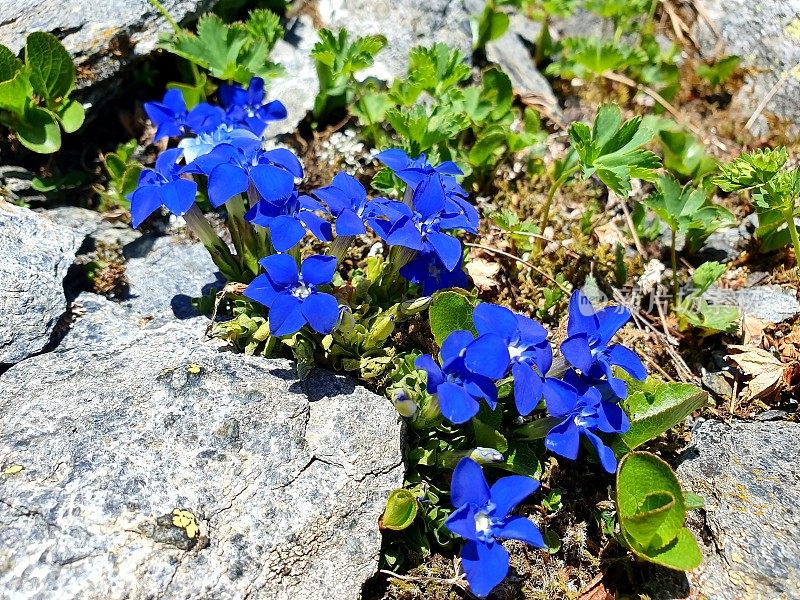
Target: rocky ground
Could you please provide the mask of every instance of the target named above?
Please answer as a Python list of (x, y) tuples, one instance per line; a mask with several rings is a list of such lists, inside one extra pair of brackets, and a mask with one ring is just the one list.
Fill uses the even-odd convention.
[[(319, 371), (301, 383), (290, 361), (247, 358), (204, 336), (209, 320), (198, 315), (191, 300), (223, 283), (202, 247), (181, 235), (180, 228), (140, 235), (123, 223), (77, 207), (35, 211), (0, 202), (0, 598), (360, 598), (364, 584), (376, 573), (381, 540), (377, 525), (388, 491), (403, 483), (403, 427), (390, 403), (341, 376)], [(688, 524), (703, 542), (704, 564), (686, 577), (657, 572), (645, 586), (649, 598), (800, 598), (800, 474), (796, 460), (800, 427), (785, 411), (771, 410), (749, 420), (706, 414), (694, 420), (690, 443), (675, 460), (682, 484), (707, 500)], [(395, 1), (321, 0), (312, 9), (292, 15), (274, 56), (288, 71), (270, 90), (288, 106), (290, 119), (270, 131), (277, 135), (294, 131), (313, 104), (318, 80), (308, 54), (320, 25), (343, 26), (358, 34), (381, 32), (389, 36), (389, 46), (370, 74), (388, 80), (405, 71), (409, 47), (440, 40), (469, 52), (469, 15), (480, 10), (480, 0)], [(165, 23), (145, 0), (97, 5), (73, 0), (63, 3), (18, 1), (0, 21), (0, 42), (18, 50), (28, 30), (55, 31), (78, 62), (86, 101), (103, 105), (121, 72), (152, 50)], [(707, 20), (700, 20), (696, 34), (703, 52), (712, 53), (719, 42), (743, 57), (750, 70), (732, 105), (749, 115), (782, 77), (784, 81), (753, 126), (754, 135), (791, 132), (800, 124), (796, 100), (800, 1), (706, 2)], [(504, 66), (519, 93), (534, 98), (557, 120), (566, 108), (530, 60), (529, 47), (538, 34), (533, 23), (518, 19), (506, 36), (487, 47), (487, 58)], [(736, 302), (750, 317), (777, 324), (791, 322), (800, 312), (796, 294), (755, 282), (736, 291), (718, 290), (722, 302)], [(104, 246), (117, 248), (124, 260), (124, 282), (107, 297), (90, 292), (80, 268)], [(735, 261), (752, 235), (752, 223), (716, 234), (706, 250)], [(176, 0), (163, 3), (178, 20), (191, 20), (214, 2)], [(424, 588), (384, 584), (371, 597), (425, 597)], [(31, 192), (16, 172), (0, 170), (0, 179), (13, 195)], [(736, 393), (722, 375), (704, 372), (703, 383)], [(555, 36), (575, 23), (554, 23)]]

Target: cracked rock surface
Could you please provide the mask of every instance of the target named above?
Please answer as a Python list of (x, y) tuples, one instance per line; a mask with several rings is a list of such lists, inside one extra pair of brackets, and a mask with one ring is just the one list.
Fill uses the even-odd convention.
[(785, 599), (800, 597), (800, 471), (796, 457), (800, 454), (800, 424), (788, 422), (736, 422), (729, 424), (716, 421), (704, 421), (694, 429), (692, 442), (676, 472), (683, 487), (704, 496), (706, 505), (705, 510), (690, 512), (688, 524), (702, 542), (704, 561), (698, 569), (686, 574), (693, 592), (689, 595), (718, 600), (736, 600), (744, 598)]
[[(45, 31), (55, 34), (74, 58), (82, 75), (79, 85), (89, 87), (109, 79), (130, 62), (155, 50), (160, 34), (171, 31), (171, 27), (148, 0), (107, 0), (100, 2), (89, 0), (15, 0), (3, 3), (3, 13), (0, 17), (0, 42), (16, 53), (23, 47), (28, 33), (35, 31)], [(213, 7), (217, 0), (161, 0), (164, 7), (177, 22), (190, 21)]]
[(9, 204), (0, 200), (0, 316), (0, 365), (16, 363), (42, 350), (49, 342), (53, 331), (67, 304), (64, 292), (63, 281), (84, 236), (28, 209)]
[[(347, 599), (360, 597), (361, 586), (376, 570), (381, 540), (377, 525), (388, 491), (402, 484), (402, 425), (392, 405), (346, 378), (319, 371), (303, 383), (297, 380), (292, 362), (250, 357), (228, 351), (222, 344), (203, 340), (207, 320), (201, 317), (166, 318), (175, 307), (168, 295), (197, 295), (204, 284), (214, 282), (213, 265), (198, 264), (186, 280), (144, 304), (131, 300), (118, 303), (87, 292), (77, 298), (79, 318), (56, 350), (24, 360), (0, 377), (0, 597), (100, 599), (189, 598)], [(193, 262), (191, 248), (164, 237), (130, 265), (131, 289), (145, 291), (143, 281), (161, 276), (181, 280), (183, 273), (167, 271), (175, 261)]]

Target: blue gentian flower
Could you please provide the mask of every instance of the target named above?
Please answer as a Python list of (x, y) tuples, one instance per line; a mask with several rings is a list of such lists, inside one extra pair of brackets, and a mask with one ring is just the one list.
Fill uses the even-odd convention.
[(184, 154), (187, 164), (194, 162), (199, 158), (208, 154), (220, 145), (224, 144), (245, 143), (256, 144), (260, 147), (260, 138), (247, 129), (238, 129), (226, 123), (221, 123), (215, 129), (208, 131), (199, 133), (193, 137), (186, 137), (179, 142), (178, 146), (184, 150)]
[(456, 509), (445, 522), (449, 530), (467, 540), (461, 551), (462, 564), (471, 590), (478, 597), (485, 597), (506, 577), (509, 566), (509, 555), (498, 539), (518, 540), (539, 548), (545, 548), (545, 543), (537, 526), (526, 517), (509, 515), (519, 503), (539, 488), (539, 482), (529, 477), (514, 475), (500, 478), (490, 488), (479, 464), (470, 458), (463, 458), (455, 468), (451, 482), (451, 502)]
[(226, 122), (236, 127), (244, 127), (256, 135), (262, 137), (270, 122), (285, 119), (287, 115), (287, 111), (284, 105), (278, 100), (265, 103), (265, 97), (264, 80), (259, 77), (252, 77), (247, 89), (237, 84), (221, 84), (219, 91), (220, 100), (226, 109)]
[(570, 363), (588, 377), (598, 379), (606, 376), (609, 384), (619, 398), (625, 398), (627, 394), (627, 386), (623, 380), (614, 376), (612, 367), (617, 365), (637, 380), (644, 380), (647, 375), (645, 367), (637, 354), (625, 346), (609, 343), (617, 331), (626, 324), (631, 317), (630, 313), (625, 307), (611, 306), (595, 312), (591, 302), (577, 289), (571, 296), (569, 305), (568, 336), (561, 346), (561, 352)]
[[(543, 397), (554, 396), (564, 401), (571, 401), (577, 392), (570, 385), (559, 379), (546, 376), (552, 365), (552, 349), (547, 339), (547, 332), (541, 324), (527, 317), (515, 313), (504, 307), (489, 303), (481, 303), (473, 310), (473, 318), (476, 330), (481, 335), (498, 335), (507, 347), (514, 381), (514, 398), (517, 409), (521, 415), (526, 416), (532, 412)], [(474, 354), (471, 359), (479, 362), (481, 357)], [(467, 366), (471, 369), (472, 363), (468, 361)]]
[[(427, 374), (427, 392), (437, 396), (442, 415), (451, 422), (457, 424), (464, 423), (473, 417), (479, 411), (479, 402), (482, 398), (493, 410), (497, 402), (496, 380), (503, 377), (508, 368), (508, 353), (499, 336), (482, 336), (476, 339), (470, 331), (457, 330), (450, 333), (443, 341), (440, 352), (441, 368), (429, 354), (418, 357), (415, 362), (416, 368), (425, 370)], [(483, 357), (481, 361), (474, 361), (473, 369), (467, 368), (466, 361), (470, 359), (471, 355)]]
[(282, 199), (280, 203), (261, 200), (251, 207), (245, 215), (246, 220), (269, 230), (272, 245), (277, 251), (282, 252), (289, 250), (302, 240), (307, 228), (319, 239), (323, 241), (331, 241), (332, 237), (331, 225), (313, 211), (323, 210), (321, 204), (309, 196), (298, 194), (296, 190), (288, 196)]
[(411, 159), (405, 152), (399, 149), (390, 149), (379, 153), (376, 157), (402, 180), (414, 190), (424, 181), (429, 180), (429, 185), (436, 188), (438, 193), (444, 198), (446, 211), (452, 213), (460, 213), (466, 216), (470, 226), (469, 230), (475, 234), (479, 221), (479, 215), (476, 209), (466, 200), (467, 192), (457, 183), (455, 176), (463, 175), (463, 171), (452, 161), (446, 161), (434, 166), (429, 163), (424, 153), (415, 159)]
[(614, 453), (595, 432), (612, 433), (625, 433), (630, 429), (630, 423), (627, 415), (616, 403), (604, 398), (601, 389), (588, 383), (586, 378), (579, 376), (575, 371), (569, 370), (564, 376), (564, 381), (573, 387), (577, 392), (572, 403), (562, 398), (546, 397), (547, 409), (551, 416), (564, 419), (559, 424), (552, 428), (545, 438), (545, 446), (552, 452), (573, 460), (577, 458), (581, 435), (585, 436), (594, 447), (604, 469), (609, 473), (614, 473), (617, 465)]
[(244, 291), (245, 296), (268, 307), (269, 311), (268, 319), (271, 334), (279, 337), (293, 334), (300, 330), (307, 322), (315, 332), (328, 335), (335, 327), (339, 317), (339, 306), (335, 297), (329, 293), (318, 292), (317, 287), (331, 284), (336, 268), (336, 257), (316, 255), (305, 258), (299, 271), (295, 259), (286, 254), (276, 254), (265, 257), (258, 262), (266, 271), (254, 279)]
[(221, 206), (232, 197), (247, 191), (252, 183), (262, 198), (279, 204), (294, 192), (294, 179), (303, 177), (303, 169), (297, 157), (288, 149), (280, 148), (269, 150), (261, 150), (260, 141), (247, 137), (241, 137), (215, 147), (211, 152), (197, 158), (185, 168), (184, 172), (204, 174), (208, 176), (208, 197), (212, 205), (216, 207)]
[(442, 231), (460, 229), (476, 233), (469, 218), (462, 213), (447, 212), (447, 202), (432, 178), (422, 180), (413, 192), (413, 208), (401, 202), (389, 201), (380, 203), (382, 214), (368, 221), (377, 234), (390, 245), (400, 246), (414, 250), (436, 253), (448, 271), (453, 271), (462, 259), (462, 248), (460, 240)]
[(439, 290), (448, 288), (457, 287), (467, 289), (467, 277), (461, 267), (461, 260), (453, 270), (448, 270), (436, 253), (432, 252), (422, 252), (417, 254), (415, 258), (400, 269), (400, 274), (411, 283), (421, 286), (423, 295), (428, 296)]
[(369, 202), (366, 191), (359, 181), (352, 176), (344, 172), (340, 172), (334, 177), (330, 186), (323, 187), (313, 191), (314, 195), (325, 203), (335, 218), (336, 232), (337, 236), (352, 236), (366, 233), (365, 222), (376, 217), (376, 210), (380, 205), (380, 201)]
[(178, 89), (169, 89), (165, 94), (161, 102), (152, 101), (144, 103), (144, 109), (149, 118), (156, 127), (155, 137), (156, 141), (165, 137), (178, 137), (184, 134), (188, 112), (182, 92)]
[(150, 215), (163, 205), (174, 214), (183, 215), (193, 205), (198, 187), (195, 182), (180, 178), (181, 167), (177, 163), (183, 153), (179, 147), (162, 152), (156, 160), (155, 169), (144, 169), (140, 174), (136, 190), (127, 196), (131, 204), (130, 210), (133, 228), (137, 227)]

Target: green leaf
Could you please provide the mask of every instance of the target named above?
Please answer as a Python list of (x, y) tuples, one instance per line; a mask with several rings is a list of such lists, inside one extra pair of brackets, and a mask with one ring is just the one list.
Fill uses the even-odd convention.
[(472, 313), (476, 305), (475, 301), (465, 292), (453, 290), (445, 290), (434, 293), (429, 311), (429, 319), (432, 333), (437, 344), (441, 346), (445, 338), (452, 332), (458, 330), (466, 330), (475, 332)]
[(693, 291), (693, 295), (698, 297), (705, 293), (714, 283), (720, 279), (727, 269), (727, 266), (716, 261), (708, 261), (697, 267), (692, 275), (692, 281), (695, 287)]
[(712, 87), (716, 87), (724, 83), (740, 65), (742, 60), (740, 56), (732, 55), (721, 59), (712, 65), (708, 65), (702, 64), (698, 65), (697, 70), (698, 75), (707, 81)]
[(83, 107), (80, 103), (74, 100), (69, 100), (58, 108), (55, 114), (61, 123), (63, 130), (67, 133), (72, 133), (78, 130), (84, 122), (85, 114)]
[(23, 69), (23, 64), (12, 51), (0, 43), (0, 83), (10, 80), (21, 70)]
[(707, 403), (709, 394), (691, 384), (659, 382), (653, 378), (649, 378), (648, 383), (651, 387), (635, 390), (632, 385), (628, 398), (623, 402), (623, 407), (630, 419), (631, 424), (629, 431), (615, 438), (612, 447), (618, 455), (628, 452), (657, 437), (683, 421), (686, 417)]
[(780, 147), (776, 149), (758, 149), (749, 153), (744, 153), (728, 164), (720, 166), (720, 174), (712, 181), (724, 191), (729, 192), (747, 189), (767, 183), (779, 172), (788, 159), (788, 155), (785, 147)]
[(531, 450), (528, 444), (510, 441), (505, 463), (500, 463), (493, 465), (501, 469), (517, 474), (540, 479), (542, 471), (541, 464), (538, 456)]
[(416, 517), (418, 510), (418, 504), (416, 496), (408, 490), (402, 488), (393, 490), (388, 496), (385, 510), (380, 522), (380, 528), (399, 531), (408, 528), (413, 522)]
[(466, 64), (464, 55), (458, 50), (441, 43), (437, 43), (430, 47), (414, 47), (409, 54), (408, 81), (413, 85), (437, 97), (443, 96), (444, 92), (470, 77), (470, 67)]
[(473, 37), (473, 47), (476, 49), (484, 48), (488, 42), (498, 39), (504, 35), (508, 29), (510, 20), (507, 14), (496, 9), (492, 2), (487, 2), (485, 8), (479, 16), (475, 16), (470, 19)]
[(26, 64), (30, 71), (30, 78), (34, 91), (45, 100), (48, 106), (54, 105), (67, 97), (74, 86), (76, 71), (71, 57), (56, 37), (46, 32), (33, 32), (28, 35), (25, 48)]
[(60, 129), (55, 115), (49, 110), (30, 105), (25, 110), (24, 117), (15, 124), (15, 130), (20, 141), (23, 145), (37, 153), (47, 154), (55, 152), (60, 148), (61, 140)]
[(32, 87), (29, 80), (27, 70), (23, 68), (18, 71), (11, 79), (0, 82), (0, 110), (5, 109), (19, 116), (23, 114), (27, 103), (32, 95)]
[(502, 434), (493, 427), (474, 417), (471, 421), (477, 447), (492, 448), (504, 454), (508, 449), (508, 441)]
[(675, 569), (688, 569), (696, 567), (702, 558), (696, 543), (690, 532), (683, 527), (686, 515), (684, 496), (677, 478), (668, 464), (653, 454), (642, 452), (631, 452), (621, 460), (618, 468), (616, 498), (621, 531), (624, 539), (636, 556)]
[(705, 501), (703, 497), (699, 495), (692, 492), (688, 492), (684, 491), (684, 497), (685, 505), (687, 510), (694, 510), (701, 509), (705, 507)]

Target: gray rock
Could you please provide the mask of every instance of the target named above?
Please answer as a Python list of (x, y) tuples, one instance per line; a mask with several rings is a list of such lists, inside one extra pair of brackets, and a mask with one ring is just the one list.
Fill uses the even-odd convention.
[(158, 328), (140, 329), (118, 312), (125, 307), (90, 294), (80, 299), (87, 311), (75, 326), (87, 330), (86, 321), (103, 328), (115, 313), (118, 343), (103, 345), (72, 331), (56, 351), (26, 360), (0, 375), (0, 468), (0, 575), (4, 598), (108, 599), (191, 598), (359, 599), (363, 582), (375, 572), (381, 541), (377, 525), (388, 491), (402, 484), (401, 423), (392, 405), (343, 377), (318, 372), (305, 382), (296, 381), (292, 362), (243, 356), (202, 340), (206, 320), (199, 318), (172, 322)]
[(39, 192), (33, 189), (32, 184), (35, 174), (25, 168), (13, 165), (4, 165), (0, 167), (0, 199), (16, 203), (25, 205), (32, 202), (42, 202), (46, 200), (45, 196)]
[(503, 37), (498, 40), (488, 43), (486, 49), (486, 56), (489, 61), (499, 65), (511, 80), (515, 92), (521, 95), (533, 96), (547, 106), (549, 110), (556, 114), (560, 113), (559, 104), (548, 81), (537, 69), (528, 48), (523, 40), (524, 38), (510, 28)]
[(726, 263), (736, 260), (752, 241), (757, 224), (757, 218), (755, 214), (751, 214), (742, 221), (737, 227), (721, 229), (711, 234), (707, 239), (698, 253), (698, 257), (706, 261), (715, 261)]
[[(3, 4), (3, 14), (0, 20), (0, 42), (16, 53), (23, 47), (27, 34), (34, 31), (48, 31), (59, 37), (76, 62), (82, 75), (78, 87), (90, 87), (107, 80), (127, 64), (155, 50), (160, 34), (171, 30), (169, 24), (147, 0), (110, 0), (99, 2), (88, 0), (15, 0)], [(173, 18), (182, 23), (190, 21), (213, 7), (217, 0), (162, 0), (163, 5)]]
[(0, 201), (0, 316), (0, 364), (16, 363), (42, 350), (49, 342), (54, 328), (66, 308), (63, 281), (81, 243), (83, 236), (27, 209)]
[(116, 246), (123, 250), (142, 236), (141, 232), (130, 227), (130, 225), (122, 221), (105, 220), (99, 212), (74, 206), (63, 206), (42, 211), (47, 217), (56, 222), (72, 229), (90, 238), (95, 246), (99, 245)]
[(287, 133), (293, 132), (309, 111), (313, 109), (314, 101), (320, 89), (314, 59), (309, 55), (318, 38), (311, 19), (308, 15), (301, 15), (286, 25), (286, 33), (283, 40), (279, 41), (272, 52), (271, 59), (284, 67), (287, 74), (272, 81), (269, 86), (269, 95), (271, 99), (279, 99), (287, 108), (287, 119), (270, 124), (266, 134), (268, 138)]
[[(705, 0), (704, 4), (707, 14), (720, 32), (724, 53), (739, 55), (744, 59), (743, 65), (752, 68), (747, 75), (745, 85), (736, 95), (735, 101), (744, 116), (749, 117), (775, 84), (785, 73), (797, 68), (800, 58), (800, 0), (765, 0), (758, 2), (746, 0)], [(790, 133), (796, 137), (800, 131), (800, 105), (796, 102), (800, 91), (800, 81), (795, 73), (789, 76), (766, 105), (764, 113), (770, 113), (793, 124)], [(708, 58), (716, 57), (717, 37), (701, 18), (695, 30), (703, 53)], [(768, 131), (767, 120), (763, 114), (755, 123), (753, 130), (757, 135), (766, 135)]]
[(184, 319), (198, 315), (190, 301), (207, 293), (213, 288), (221, 290), (225, 282), (202, 244), (172, 236), (153, 237), (146, 236), (125, 249), (129, 257), (125, 271), (129, 282), (129, 298), (123, 301), (127, 311), (137, 319), (143, 319), (153, 326), (158, 326), (176, 319)]
[(734, 423), (730, 425), (715, 421), (705, 421), (695, 428), (691, 444), (677, 470), (677, 474), (684, 488), (704, 496), (706, 504), (705, 510), (692, 513), (688, 524), (704, 542), (704, 562), (698, 569), (687, 574), (692, 590), (690, 597), (698, 596), (716, 600), (737, 600), (742, 598), (787, 599), (800, 597), (800, 470), (796, 459), (800, 449), (800, 424), (786, 422)]
[(800, 314), (800, 303), (793, 292), (786, 291), (779, 286), (773, 285), (769, 286), (757, 286), (735, 290), (711, 288), (703, 297), (713, 304), (735, 304), (741, 309), (743, 313), (767, 322), (778, 323), (791, 319)]
[(388, 38), (388, 44), (376, 57), (374, 66), (361, 74), (387, 81), (406, 75), (409, 51), (416, 46), (429, 46), (436, 42), (442, 42), (460, 50), (467, 57), (471, 56), (471, 33), (469, 21), (470, 13), (465, 7), (463, 0), (431, 0), (423, 3), (413, 0), (319, 0), (318, 9), (323, 25), (334, 29), (345, 28), (353, 35), (383, 34)]

